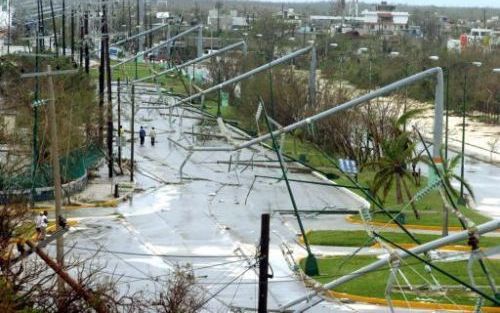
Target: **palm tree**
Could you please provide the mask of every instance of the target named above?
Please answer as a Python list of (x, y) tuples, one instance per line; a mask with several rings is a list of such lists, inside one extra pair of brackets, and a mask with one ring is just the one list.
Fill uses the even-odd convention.
[(407, 165), (417, 163), (421, 156), (415, 154), (415, 144), (411, 138), (411, 133), (406, 131), (405, 126), (410, 119), (427, 110), (425, 108), (421, 108), (405, 111), (398, 119), (392, 120), (389, 124), (390, 128), (386, 135), (390, 136), (381, 143), (382, 156), (376, 161), (372, 163), (379, 169), (375, 176), (372, 183), (372, 192), (376, 194), (382, 191), (382, 200), (385, 201), (389, 192), (394, 186), (396, 190), (396, 200), (398, 204), (403, 204), (405, 195), (410, 204), (416, 218), (419, 220), (420, 216), (415, 206), (412, 194), (408, 186), (415, 183), (413, 176)]
[(412, 194), (408, 186), (413, 183), (413, 178), (407, 166), (413, 161), (415, 144), (411, 141), (407, 132), (403, 132), (393, 139), (388, 139), (383, 142), (381, 146), (383, 154), (378, 161), (371, 163), (378, 168), (372, 183), (372, 190), (375, 195), (381, 191), (383, 191), (382, 198), (385, 201), (389, 192), (395, 187), (396, 195), (396, 200), (398, 204), (403, 204), (405, 196), (411, 202), (411, 206), (416, 218), (419, 220), (420, 216), (412, 200)]
[[(443, 229), (442, 236), (448, 236), (449, 210), (452, 206), (449, 202), (448, 198), (445, 194), (444, 188), (450, 193), (454, 200), (454, 201), (459, 198), (459, 191), (453, 187), (452, 181), (456, 181), (464, 186), (469, 195), (474, 199), (474, 194), (470, 185), (458, 175), (455, 173), (457, 167), (460, 163), (462, 157), (461, 153), (456, 155), (450, 159), (445, 159), (443, 149), (440, 152), (440, 156), (442, 163), (437, 167), (444, 187), (440, 189), (440, 194), (443, 200), (444, 205), (443, 216)], [(464, 215), (457, 211), (457, 217), (463, 221), (464, 225), (468, 225), (470, 223)], [(432, 166), (432, 162), (428, 159), (424, 159), (424, 162), (431, 166)]]

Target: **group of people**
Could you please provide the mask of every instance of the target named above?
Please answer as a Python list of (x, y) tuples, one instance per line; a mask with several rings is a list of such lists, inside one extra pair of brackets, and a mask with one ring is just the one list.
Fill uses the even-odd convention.
[[(146, 135), (146, 131), (142, 125), (140, 128), (139, 134), (140, 140), (140, 145), (143, 146), (145, 141)], [(156, 132), (154, 127), (153, 126), (149, 132), (149, 136), (151, 140), (151, 145), (155, 147)]]

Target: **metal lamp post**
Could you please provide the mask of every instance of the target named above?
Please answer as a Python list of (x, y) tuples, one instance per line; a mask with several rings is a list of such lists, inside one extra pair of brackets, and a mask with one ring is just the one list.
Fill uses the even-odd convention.
[[(446, 81), (445, 94), (445, 141), (444, 146), (445, 159), (448, 159), (448, 142), (449, 120), (449, 77), (450, 79), (449, 71), (449, 67), (444, 67), (443, 71), (446, 76), (445, 77)], [(428, 57), (430, 58), (429, 59), (433, 61), (437, 61), (439, 60), (439, 56), (433, 55)]]

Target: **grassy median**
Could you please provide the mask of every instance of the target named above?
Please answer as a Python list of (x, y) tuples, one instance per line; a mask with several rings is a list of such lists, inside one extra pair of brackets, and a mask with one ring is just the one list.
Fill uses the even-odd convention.
[[(395, 283), (392, 294), (392, 299), (402, 300), (407, 299), (411, 301), (421, 301), (435, 303), (450, 303), (474, 305), (476, 301), (476, 294), (466, 290), (453, 280), (434, 270), (432, 274), (442, 286), (446, 286), (446, 292), (442, 291), (431, 290), (433, 279), (425, 269), (423, 263), (413, 258), (409, 258), (403, 261), (401, 269), (414, 290), (409, 290), (401, 276), (398, 277), (401, 288)], [(383, 298), (389, 275), (389, 266), (367, 273), (361, 277), (353, 280), (338, 287), (334, 291), (369, 297)], [(326, 283), (360, 268), (377, 260), (374, 256), (357, 256), (353, 258), (341, 257), (333, 257), (318, 259), (320, 275), (312, 278), (322, 283)], [(458, 261), (454, 262), (435, 262), (434, 264), (460, 279), (468, 282), (467, 261)], [(476, 262), (473, 271), (477, 285), (488, 294), (492, 294), (487, 285), (487, 279)], [(487, 265), (498, 282), (500, 278), (500, 260), (487, 260)], [(485, 301), (485, 305), (492, 306), (493, 302)], [(301, 261), (302, 269), (305, 263)]]

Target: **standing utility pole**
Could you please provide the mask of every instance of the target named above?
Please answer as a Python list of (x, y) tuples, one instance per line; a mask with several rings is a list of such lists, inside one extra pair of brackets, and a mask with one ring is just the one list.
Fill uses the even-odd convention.
[(70, 41), (71, 47), (71, 58), (74, 63), (75, 61), (74, 62), (75, 47), (75, 42), (74, 38), (75, 34), (75, 13), (74, 9), (71, 9), (71, 37)]
[(88, 40), (90, 39), (88, 38), (89, 32), (89, 13), (87, 10), (84, 14), (84, 35), (85, 49), (84, 47), (85, 53), (85, 71), (88, 75), (89, 73), (90, 60), (89, 47)]
[[(58, 222), (60, 216), (62, 218), (62, 190), (60, 172), (60, 168), (58, 150), (58, 138), (56, 117), (55, 104), (55, 95), (53, 81), (51, 74), (51, 67), (49, 64), (47, 67), (48, 78), (49, 96), (48, 118), (50, 125), (51, 151), (53, 172), (54, 184), (55, 211), (56, 219), (56, 229), (58, 232), (61, 228)], [(56, 243), (57, 262), (60, 267), (64, 266), (64, 261), (63, 236), (58, 236)], [(58, 290), (61, 294), (64, 289), (64, 283), (62, 279), (58, 278)]]
[(107, 137), (108, 159), (108, 177), (111, 178), (113, 177), (113, 131), (112, 96), (112, 77), (110, 61), (109, 50), (109, 35), (107, 19), (107, 10), (106, 5), (103, 5), (103, 26), (104, 46), (100, 49), (104, 50), (105, 60), (105, 69), (107, 81), (107, 106)]
[(39, 12), (38, 17), (38, 23), (39, 35), (41, 35), (41, 37), (39, 40), (39, 53), (44, 51), (45, 49), (45, 43), (44, 38), (45, 34), (44, 23), (44, 17), (43, 0), (38, 0), (38, 8)]
[(118, 165), (120, 169), (121, 173), (121, 175), (123, 175), (122, 162), (122, 142), (124, 139), (122, 136), (121, 114), (121, 92), (120, 87), (121, 89), (120, 82), (120, 78), (118, 78), (117, 81), (117, 103), (118, 123), (118, 128), (117, 132), (118, 136)]
[(135, 124), (135, 86), (136, 85), (132, 84), (131, 97), (131, 111), (132, 109), (131, 116), (131, 147), (130, 152), (131, 150), (130, 165), (130, 181), (133, 182), (134, 180), (134, 144), (135, 144), (134, 140), (135, 132), (134, 128)]
[(104, 119), (103, 115), (104, 95), (104, 55), (103, 57), (104, 51), (105, 50), (101, 49), (101, 62), (99, 66), (99, 90), (98, 117), (98, 124), (99, 122), (98, 131), (98, 145), (101, 149), (103, 145), (103, 127)]
[(267, 313), (267, 304), (268, 286), (268, 282), (269, 274), (268, 276), (269, 253), (269, 247), (270, 225), (270, 214), (262, 214), (261, 219), (261, 237), (260, 242), (259, 257), (258, 261), (259, 265), (259, 286), (258, 309), (258, 313)]
[(83, 16), (80, 16), (79, 22), (80, 30), (80, 35), (79, 54), (79, 65), (81, 69), (83, 66), (84, 43), (84, 20)]
[(7, 54), (10, 54), (11, 36), (11, 0), (7, 0), (7, 7), (8, 5), (7, 12), (8, 16), (7, 23)]
[(62, 0), (62, 25), (61, 23), (62, 31), (62, 55), (65, 56), (66, 54), (66, 34), (65, 29), (66, 24), (65, 23), (66, 19), (65, 12), (66, 12), (65, 7), (65, 0)]
[(53, 4), (53, 0), (50, 0), (50, 5), (52, 21), (53, 29), (54, 43), (56, 57), (57, 56), (59, 55), (58, 49), (57, 32), (57, 31), (55, 18)]

